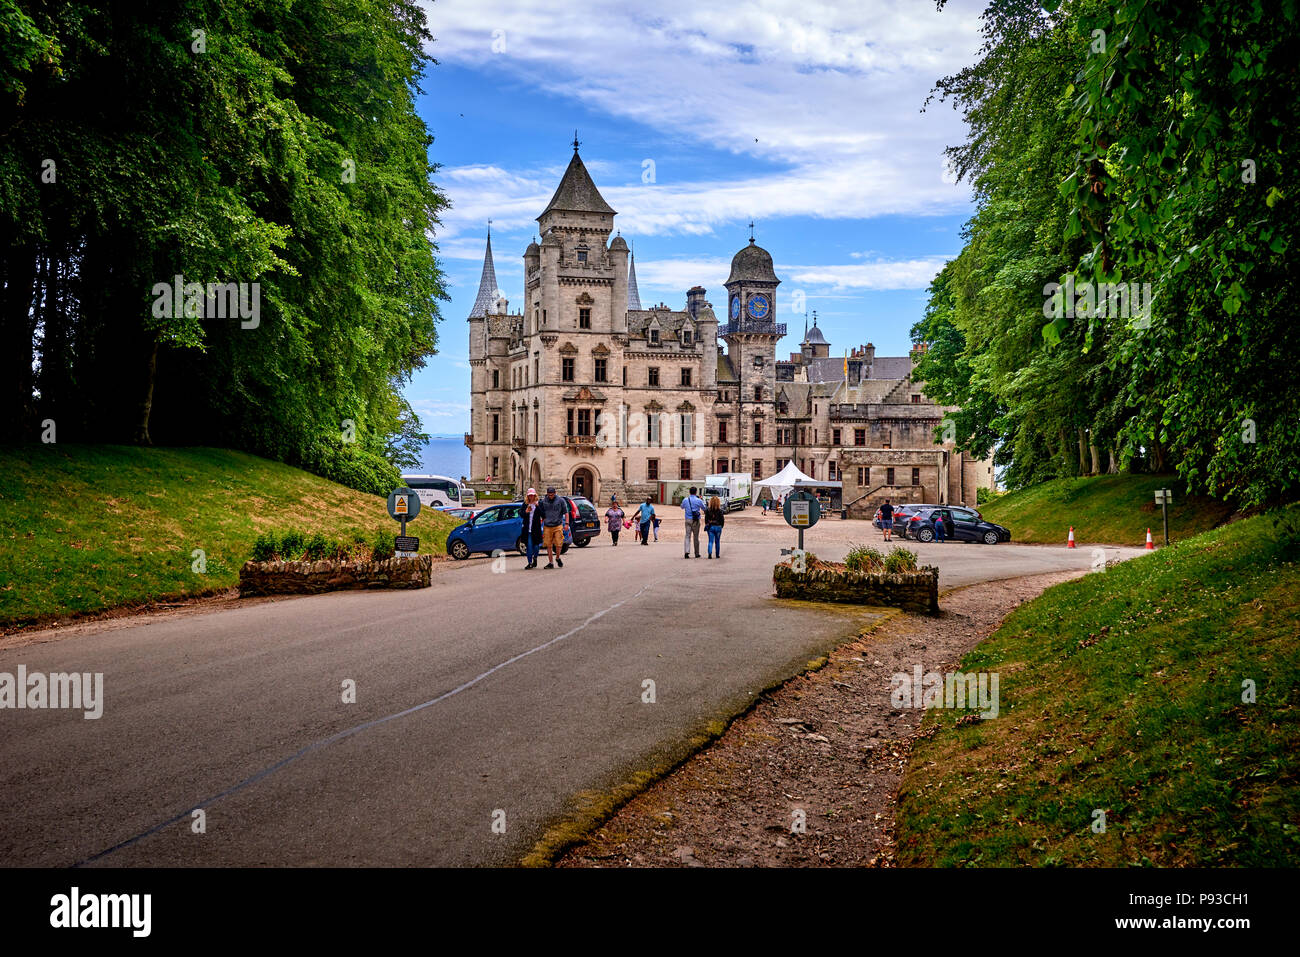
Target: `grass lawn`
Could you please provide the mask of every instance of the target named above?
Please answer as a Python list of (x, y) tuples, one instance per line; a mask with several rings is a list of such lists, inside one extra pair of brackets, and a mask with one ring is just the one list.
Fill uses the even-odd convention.
[[(1000, 715), (993, 719), (958, 724), (962, 711), (931, 710), (901, 786), (897, 833), (900, 863), (916, 866), (1025, 865), (1296, 866), (1300, 853), (1300, 505), (1248, 519), (1051, 589), (1013, 612), (998, 631), (963, 660), (961, 671), (999, 674)], [(1097, 810), (1105, 811), (1105, 833), (1094, 833)], [(1252, 682), (1256, 701), (1243, 700)]]
[(1074, 526), (1076, 542), (1142, 546), (1149, 526), (1158, 547), (1163, 543), (1161, 507), (1154, 503), (1154, 491), (1165, 486), (1174, 491), (1174, 505), (1169, 509), (1170, 543), (1190, 537), (1223, 524), (1237, 512), (1234, 506), (1199, 496), (1188, 498), (1182, 481), (1173, 476), (1157, 476), (1120, 474), (1080, 478), (1060, 479), (1006, 494), (978, 508), (986, 520), (1010, 527), (1013, 541), (1035, 543), (1064, 544), (1070, 527)]
[[(397, 524), (387, 516), (384, 499), (348, 488), (288, 466), (238, 452), (207, 448), (141, 448), (125, 446), (44, 445), (0, 448), (0, 627), (57, 615), (93, 611), (152, 600), (206, 594), (232, 587), (257, 535), (294, 529), (338, 539), (360, 533), (371, 539), (377, 530), (397, 531)], [(421, 551), (441, 554), (454, 520), (425, 509), (408, 530), (421, 538)], [(194, 572), (194, 549), (205, 551), (206, 573)]]

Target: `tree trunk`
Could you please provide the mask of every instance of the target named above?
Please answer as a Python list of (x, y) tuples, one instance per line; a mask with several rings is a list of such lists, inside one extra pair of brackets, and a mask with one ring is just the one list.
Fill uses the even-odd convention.
[(1089, 435), (1089, 458), (1090, 464), (1089, 471), (1089, 475), (1099, 475), (1101, 472), (1101, 462), (1099, 450), (1096, 443), (1094, 435), (1090, 432)]
[(0, 397), (0, 438), (10, 441), (35, 440), (35, 411), (33, 392), (34, 325), (32, 308), (34, 287), (36, 283), (38, 249), (33, 243), (6, 247), (2, 266), (4, 286), (0, 302)]
[(145, 368), (144, 396), (141, 402), (139, 416), (133, 441), (138, 445), (152, 446), (149, 428), (155, 382), (158, 350), (158, 343), (155, 336), (149, 346)]
[(1085, 430), (1081, 427), (1077, 427), (1078, 461), (1078, 467), (1076, 471), (1076, 475), (1083, 475), (1087, 474), (1087, 448)]

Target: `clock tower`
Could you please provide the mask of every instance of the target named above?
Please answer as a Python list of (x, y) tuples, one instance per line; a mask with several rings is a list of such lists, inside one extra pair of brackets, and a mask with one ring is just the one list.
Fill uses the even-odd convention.
[[(772, 447), (776, 439), (775, 406), (776, 343), (786, 332), (785, 325), (776, 323), (776, 289), (780, 281), (775, 274), (771, 254), (756, 244), (751, 234), (750, 242), (733, 257), (730, 276), (725, 285), (728, 294), (727, 320), (720, 333), (727, 346), (727, 353), (739, 383), (739, 436), (742, 446), (749, 446), (747, 459), (764, 458), (762, 446)], [(765, 461), (765, 470), (772, 463)]]

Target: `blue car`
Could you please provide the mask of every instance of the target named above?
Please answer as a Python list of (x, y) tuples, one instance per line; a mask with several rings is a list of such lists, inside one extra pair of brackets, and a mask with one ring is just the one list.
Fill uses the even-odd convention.
[[(490, 506), (479, 511), (467, 522), (457, 527), (449, 534), (446, 545), (446, 551), (453, 559), (464, 560), (476, 553), (492, 554), (498, 550), (504, 552), (513, 549), (520, 554), (525, 554), (525, 546), (522, 535), (523, 529), (523, 502)], [(566, 553), (572, 543), (572, 537), (567, 527), (561, 552)]]

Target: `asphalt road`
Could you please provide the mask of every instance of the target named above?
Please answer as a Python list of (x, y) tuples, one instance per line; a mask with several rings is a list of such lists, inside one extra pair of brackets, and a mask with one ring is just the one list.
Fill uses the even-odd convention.
[[(657, 545), (611, 547), (607, 536), (569, 555), (564, 569), (526, 571), (513, 555), (499, 574), (487, 558), (437, 567), (432, 588), (413, 592), (343, 593), (259, 603), (216, 612), (139, 620), (74, 635), (0, 645), (0, 672), (103, 672), (105, 703), (98, 721), (71, 710), (0, 710), (0, 861), (7, 865), (482, 865), (515, 863), (586, 798), (622, 783), (638, 770), (682, 756), (691, 735), (736, 712), (761, 689), (794, 673), (870, 621), (871, 610), (778, 601), (770, 597), (770, 568), (792, 533), (754, 516), (731, 522), (723, 561), (685, 560), (667, 521)], [(923, 562), (938, 562), (943, 586), (1064, 568), (1088, 569), (1095, 559), (1089, 549), (920, 545)], [(825, 558), (842, 554), (850, 533), (828, 521), (808, 544)], [(342, 701), (344, 681), (356, 681), (356, 703)], [(655, 683), (655, 703), (643, 702), (647, 678)], [(204, 812), (205, 832), (195, 833), (195, 808)], [(1106, 549), (1112, 558), (1142, 551)]]

